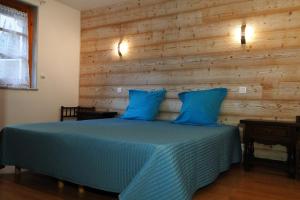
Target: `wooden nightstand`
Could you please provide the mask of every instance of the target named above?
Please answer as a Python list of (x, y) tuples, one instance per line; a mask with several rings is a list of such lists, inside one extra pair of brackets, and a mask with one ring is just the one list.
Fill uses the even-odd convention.
[(77, 114), (77, 120), (84, 120), (95, 119), (112, 118), (116, 117), (118, 113), (116, 112), (110, 112), (94, 111), (78, 111)]
[[(271, 121), (263, 120), (241, 120), (240, 123), (244, 125), (244, 132), (243, 139), (245, 147), (244, 152), (244, 162), (243, 162), (245, 170), (249, 170), (254, 163), (269, 164), (274, 167), (286, 169), (290, 177), (295, 177), (296, 173), (296, 154), (297, 136), (297, 132), (300, 126), (300, 123), (290, 122)], [(288, 157), (286, 162), (271, 160), (267, 159), (255, 158), (254, 153), (254, 142), (267, 145), (274, 145), (279, 144), (285, 146), (287, 149)]]
[[(296, 178), (299, 179), (300, 179), (300, 126), (298, 126), (297, 129), (298, 137), (296, 149)], [(300, 123), (300, 116), (297, 116), (296, 119), (296, 121), (299, 125)]]

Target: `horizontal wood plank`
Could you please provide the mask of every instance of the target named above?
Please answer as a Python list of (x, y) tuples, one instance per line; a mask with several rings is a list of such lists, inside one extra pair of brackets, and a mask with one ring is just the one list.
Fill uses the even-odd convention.
[(213, 0), (207, 1), (203, 0), (197, 1), (193, 0), (189, 0), (183, 1), (177, 0), (175, 1), (162, 1), (159, 3), (144, 7), (144, 8), (139, 7), (134, 9), (131, 9), (129, 13), (126, 9), (126, 11), (120, 12), (115, 12), (101, 16), (101, 20), (98, 20), (100, 16), (87, 18), (82, 17), (82, 29), (87, 29), (96, 28), (109, 25), (110, 26), (114, 25), (125, 24), (134, 22), (148, 20), (152, 20), (158, 18), (162, 18), (168, 16), (174, 16), (179, 15), (183, 13), (189, 13), (214, 6), (229, 5), (233, 3), (243, 2), (246, 0), (229, 0), (225, 1), (221, 0)]
[(164, 71), (160, 72), (152, 71), (148, 73), (133, 73), (111, 74), (107, 73), (105, 74), (98, 74), (85, 76), (81, 76), (80, 81), (81, 86), (96, 86), (104, 85), (108, 86), (115, 85), (175, 85), (190, 84), (213, 83), (215, 82), (220, 83), (240, 83), (238, 82), (247, 83), (260, 82), (271, 86), (283, 81), (295, 81), (299, 79), (300, 71), (297, 65), (289, 65), (283, 66), (271, 65), (269, 66), (256, 66), (247, 68), (234, 66), (225, 68), (213, 68), (209, 67), (200, 69), (186, 70)]
[(140, 59), (132, 61), (126, 61), (122, 60), (117, 62), (106, 64), (94, 64), (81, 67), (81, 75), (84, 76), (107, 73), (111, 74), (118, 73), (139, 73), (155, 71), (166, 71), (187, 70), (207, 68), (209, 67), (214, 68), (220, 68), (241, 67), (247, 68), (255, 66), (263, 66), (276, 65), (280, 66), (289, 65), (300, 65), (299, 53), (300, 55), (300, 48), (292, 48), (288, 49), (286, 48), (284, 49), (270, 50), (266, 51), (264, 50), (252, 52), (253, 51), (232, 52), (222, 55), (207, 56), (191, 55), (186, 56), (165, 58), (166, 57), (151, 59)]
[[(93, 98), (128, 98), (128, 91), (131, 89), (141, 89), (148, 90), (165, 88), (168, 92), (166, 94), (166, 98), (174, 99), (178, 99), (178, 93), (186, 91), (190, 91), (197, 90), (214, 88), (219, 87), (223, 87), (228, 89), (228, 94), (227, 98), (232, 99), (259, 99), (263, 96), (262, 92), (263, 86), (255, 83), (243, 85), (248, 89), (246, 94), (239, 94), (239, 86), (241, 85), (235, 84), (216, 84), (212, 83), (212, 84), (185, 85), (166, 85), (168, 86), (160, 85), (147, 85), (141, 86), (143, 85), (133, 86), (111, 86), (81, 87), (80, 92), (80, 96), (83, 96)], [(121, 88), (122, 90), (120, 93), (117, 88)]]

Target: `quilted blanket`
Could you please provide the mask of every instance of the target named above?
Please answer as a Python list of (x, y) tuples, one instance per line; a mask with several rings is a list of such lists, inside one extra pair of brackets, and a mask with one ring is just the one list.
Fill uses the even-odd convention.
[(7, 126), (0, 135), (0, 165), (14, 165), (60, 179), (102, 190), (119, 193), (119, 200), (190, 200), (196, 190), (209, 184), (215, 180), (221, 172), (228, 170), (231, 164), (241, 162), (241, 148), (238, 128), (224, 125), (207, 127), (199, 126), (179, 125), (164, 121), (145, 121), (116, 119), (108, 119), (44, 123)]

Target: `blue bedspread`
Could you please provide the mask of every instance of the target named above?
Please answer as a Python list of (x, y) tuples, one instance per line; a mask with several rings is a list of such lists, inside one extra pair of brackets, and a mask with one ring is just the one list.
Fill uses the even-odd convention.
[(103, 119), (99, 120), (77, 121), (33, 124), (9, 126), (3, 129), (0, 142), (0, 164), (7, 165), (14, 165), (82, 185), (112, 192), (120, 193), (119, 200), (191, 200), (194, 192), (199, 188), (207, 185), (215, 180), (219, 173), (229, 169), (231, 164), (240, 162), (241, 156), (241, 150), (239, 134), (237, 127), (228, 126), (208, 127), (193, 126), (173, 124), (169, 122), (157, 121), (152, 122), (117, 119)]

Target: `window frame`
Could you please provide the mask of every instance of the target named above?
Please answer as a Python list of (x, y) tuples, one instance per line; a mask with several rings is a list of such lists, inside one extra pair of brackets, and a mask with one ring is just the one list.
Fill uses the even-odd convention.
[(34, 42), (33, 38), (34, 34), (34, 10), (32, 6), (28, 4), (21, 2), (17, 0), (0, 0), (0, 4), (4, 5), (5, 6), (10, 7), (19, 11), (27, 13), (28, 17), (28, 56), (29, 76), (29, 86), (28, 88), (12, 87), (0, 86), (2, 88), (22, 89), (33, 89), (33, 58)]

